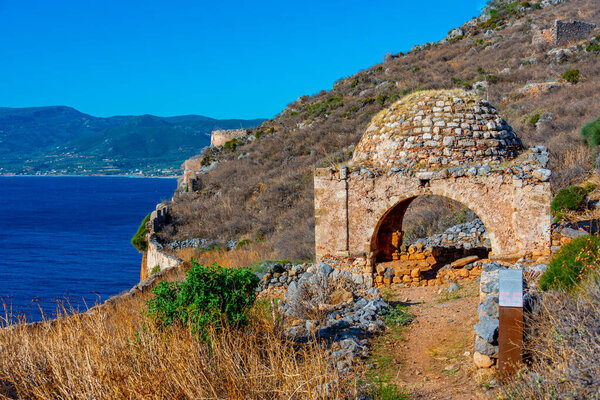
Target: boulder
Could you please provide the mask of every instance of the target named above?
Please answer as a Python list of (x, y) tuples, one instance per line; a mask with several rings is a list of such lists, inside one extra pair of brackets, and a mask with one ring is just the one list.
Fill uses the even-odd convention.
[(474, 326), (475, 331), (477, 335), (487, 342), (492, 344), (497, 342), (499, 325), (499, 321), (496, 319), (486, 317)]
[(489, 368), (494, 365), (494, 361), (488, 356), (480, 353), (476, 351), (474, 354), (474, 362), (478, 369), (479, 368)]

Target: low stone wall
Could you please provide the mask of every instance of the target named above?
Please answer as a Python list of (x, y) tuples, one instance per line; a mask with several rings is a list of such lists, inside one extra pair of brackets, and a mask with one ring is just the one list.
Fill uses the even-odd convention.
[[(378, 263), (375, 268), (376, 272), (375, 282), (387, 284), (396, 283), (422, 283), (422, 285), (441, 283), (438, 278), (438, 272), (447, 268), (455, 269), (462, 268), (476, 261), (481, 258), (486, 258), (489, 252), (487, 248), (470, 248), (472, 249), (449, 247), (431, 247), (423, 248), (420, 242), (417, 245), (408, 247), (408, 249), (398, 254), (398, 260)], [(469, 269), (465, 273), (464, 278), (469, 276)], [(429, 282), (433, 280), (438, 280), (438, 282)]]
[(152, 271), (162, 271), (171, 268), (179, 267), (183, 265), (184, 261), (178, 258), (164, 252), (163, 246), (152, 236), (151, 236), (148, 242), (148, 249), (146, 253), (146, 266), (147, 276), (152, 275)]
[(226, 130), (216, 130), (211, 133), (211, 141), (210, 146), (223, 146), (226, 142), (236, 138), (246, 137), (247, 133), (245, 129), (230, 129)]

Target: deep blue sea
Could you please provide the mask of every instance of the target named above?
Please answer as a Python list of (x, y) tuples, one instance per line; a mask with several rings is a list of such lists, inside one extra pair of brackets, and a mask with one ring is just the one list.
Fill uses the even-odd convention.
[[(171, 197), (176, 186), (176, 179), (155, 178), (99, 177), (14, 177), (0, 176), (0, 301), (12, 306), (13, 314), (24, 314), (28, 320), (41, 320), (40, 308), (50, 317), (55, 313), (57, 302), (69, 298), (70, 304), (82, 310), (134, 286), (139, 280), (141, 256), (129, 242), (145, 215), (153, 210), (156, 204)], [(0, 317), (6, 316), (0, 306)]]

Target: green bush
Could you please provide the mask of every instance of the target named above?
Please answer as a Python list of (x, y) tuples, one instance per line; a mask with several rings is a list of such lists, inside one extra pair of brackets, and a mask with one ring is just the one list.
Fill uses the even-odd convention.
[(581, 208), (585, 199), (585, 196), (588, 192), (584, 188), (577, 186), (572, 186), (559, 190), (553, 199), (551, 205), (551, 210), (555, 213), (559, 213), (568, 210), (577, 210)]
[(566, 71), (563, 75), (562, 78), (568, 82), (574, 84), (578, 83), (580, 79), (580, 71), (578, 70), (568, 70), (570, 71)]
[(584, 137), (587, 144), (592, 146), (596, 146), (600, 145), (600, 118), (599, 118), (585, 125), (581, 130), (581, 135)]
[(580, 237), (565, 245), (561, 249), (553, 258), (550, 263), (548, 268), (540, 278), (539, 285), (542, 290), (546, 290), (555, 289), (568, 291), (574, 288), (598, 263), (600, 246), (600, 237), (591, 235)]
[(160, 265), (156, 265), (152, 268), (151, 272), (151, 276), (152, 275), (159, 273), (161, 269)]
[(238, 146), (242, 144), (242, 143), (243, 142), (236, 138), (234, 138), (228, 141), (223, 144), (223, 149), (227, 151), (234, 152)]
[(183, 283), (167, 282), (162, 282), (153, 289), (154, 297), (147, 301), (148, 313), (157, 324), (164, 327), (179, 323), (190, 326), (194, 332), (206, 338), (207, 328), (212, 327), (218, 327), (223, 323), (233, 326), (240, 326), (247, 322), (246, 310), (253, 305), (256, 298), (256, 289), (259, 283), (259, 279), (253, 272), (246, 268), (234, 269), (228, 269), (216, 265), (208, 266), (201, 265), (192, 259), (192, 267), (187, 273), (186, 279)]
[(534, 125), (538, 123), (541, 117), (542, 116), (538, 113), (536, 113), (529, 119), (529, 123)]
[(143, 220), (138, 229), (135, 235), (131, 238), (131, 243), (138, 251), (142, 252), (147, 250), (148, 246), (147, 239), (146, 241), (146, 236), (149, 232), (147, 226), (151, 214), (149, 213)]

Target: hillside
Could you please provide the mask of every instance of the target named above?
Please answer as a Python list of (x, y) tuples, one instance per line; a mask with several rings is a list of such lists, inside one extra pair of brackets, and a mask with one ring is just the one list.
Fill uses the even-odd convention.
[[(314, 256), (313, 168), (348, 160), (372, 117), (379, 111), (410, 92), (427, 89), (446, 89), (459, 87), (475, 90), (480, 97), (487, 98), (520, 137), (526, 147), (536, 144), (545, 144), (551, 152), (552, 183), (554, 190), (584, 178), (594, 165), (592, 153), (584, 144), (579, 132), (583, 125), (599, 117), (600, 101), (600, 83), (596, 78), (600, 72), (598, 30), (577, 44), (554, 44), (540, 38), (542, 29), (552, 28), (556, 19), (600, 23), (600, 3), (589, 0), (573, 0), (565, 2), (547, 1), (540, 3), (492, 2), (482, 15), (452, 32), (447, 40), (418, 46), (406, 54), (387, 55), (385, 61), (335, 83), (331, 90), (299, 98), (278, 115), (253, 131), (259, 139), (230, 151), (220, 151), (201, 155), (207, 162), (216, 160), (220, 163), (209, 172), (199, 174), (198, 192), (180, 194), (173, 203), (173, 223), (161, 233), (164, 241), (194, 237), (221, 239), (265, 239), (277, 256), (306, 259)], [(568, 70), (580, 70), (578, 83), (570, 83), (561, 78)], [(421, 214), (433, 224), (441, 217), (434, 206)]]
[(116, 174), (135, 173), (154, 174), (163, 172), (172, 174), (178, 169), (182, 161), (196, 153), (210, 142), (209, 134), (215, 128), (248, 128), (259, 124), (264, 120), (218, 120), (202, 116), (192, 115), (161, 118), (149, 115), (100, 118), (82, 113), (72, 108), (62, 106), (27, 108), (0, 108), (0, 173), (59, 173), (63, 174), (82, 173), (95, 173)]

